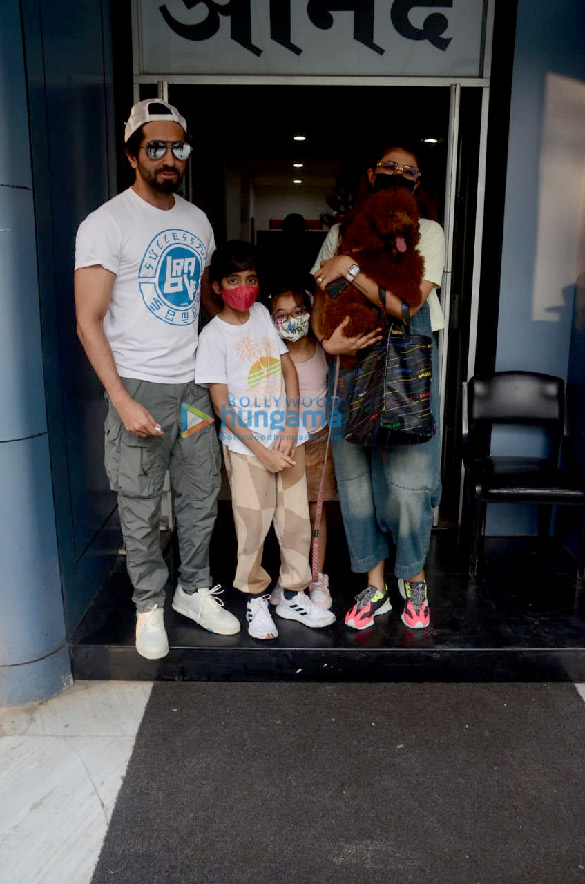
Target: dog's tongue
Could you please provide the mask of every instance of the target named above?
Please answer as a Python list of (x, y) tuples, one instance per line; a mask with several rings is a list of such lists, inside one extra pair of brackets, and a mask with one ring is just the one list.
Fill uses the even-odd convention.
[(397, 236), (395, 242), (397, 250), (402, 253), (406, 251), (407, 247), (406, 242), (403, 236)]

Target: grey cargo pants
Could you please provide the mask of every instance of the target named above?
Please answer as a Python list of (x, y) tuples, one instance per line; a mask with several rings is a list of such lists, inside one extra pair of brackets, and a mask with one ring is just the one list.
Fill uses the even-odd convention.
[(146, 408), (163, 429), (165, 435), (140, 438), (128, 433), (110, 402), (105, 424), (105, 466), (112, 490), (117, 492), (120, 517), (126, 549), (128, 571), (134, 589), (133, 598), (138, 612), (148, 611), (155, 605), (163, 606), (168, 570), (161, 553), (159, 523), (164, 477), (168, 468), (174, 496), (174, 508), (181, 562), (178, 578), (186, 592), (210, 586), (209, 547), (217, 512), (217, 502), (220, 486), (221, 455), (214, 425), (210, 425), (185, 438), (181, 438), (181, 404), (185, 402), (212, 416), (213, 411), (208, 391), (192, 382), (181, 384), (162, 384), (132, 379), (122, 379), (131, 396)]

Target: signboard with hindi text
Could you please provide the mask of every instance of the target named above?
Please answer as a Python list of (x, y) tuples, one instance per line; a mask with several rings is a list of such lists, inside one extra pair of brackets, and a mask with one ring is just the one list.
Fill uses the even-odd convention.
[(133, 0), (138, 53), (137, 73), (167, 79), (174, 75), (307, 76), (362, 76), (478, 78), (482, 76), (486, 0), (323, 0)]

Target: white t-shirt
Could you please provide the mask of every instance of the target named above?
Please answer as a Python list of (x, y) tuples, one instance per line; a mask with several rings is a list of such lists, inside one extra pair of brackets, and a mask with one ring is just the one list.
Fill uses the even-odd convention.
[[(267, 448), (272, 448), (280, 431), (287, 428), (285, 424), (287, 409), (284, 380), (281, 364), (281, 355), (289, 351), (278, 334), (267, 309), (261, 304), (255, 303), (251, 306), (249, 319), (243, 325), (231, 325), (216, 315), (201, 331), (196, 359), (195, 379), (198, 384), (207, 385), (214, 383), (226, 384), (228, 388), (228, 407), (234, 411), (239, 425), (249, 428), (252, 434)], [(222, 421), (220, 439), (229, 449), (240, 454), (251, 455), (251, 451)], [(305, 442), (309, 435), (300, 427), (290, 428), (298, 433), (298, 443)]]
[(204, 212), (177, 195), (172, 210), (160, 210), (143, 199), (130, 187), (94, 211), (81, 224), (77, 232), (75, 265), (76, 269), (99, 265), (116, 274), (111, 301), (104, 322), (104, 329), (120, 376), (161, 383), (183, 383), (194, 380), (194, 359), (197, 346), (201, 276), (215, 248), (212, 228)]
[[(445, 257), (445, 241), (443, 229), (438, 223), (432, 220), (421, 218), (419, 222), (420, 239), (417, 248), (424, 261), (423, 279), (434, 283), (437, 287), (441, 286)], [(333, 257), (336, 253), (339, 241), (339, 225), (335, 224), (329, 231), (323, 243), (311, 272), (317, 272), (321, 262)], [(432, 330), (436, 331), (444, 328), (445, 323), (439, 299), (435, 289), (433, 289), (428, 298)]]

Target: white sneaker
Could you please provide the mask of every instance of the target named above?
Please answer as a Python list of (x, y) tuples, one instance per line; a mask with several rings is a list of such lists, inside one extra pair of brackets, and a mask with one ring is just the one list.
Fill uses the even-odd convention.
[(247, 602), (247, 609), (246, 618), (248, 622), (248, 631), (250, 636), (254, 638), (263, 640), (278, 637), (278, 630), (271, 616), (269, 606), (269, 594), (250, 597)]
[(136, 632), (136, 651), (146, 659), (153, 660), (161, 658), (167, 655), (169, 651), (168, 637), (165, 630), (163, 609), (156, 604), (151, 610), (141, 613), (137, 613)]
[(322, 609), (330, 609), (332, 605), (332, 598), (329, 591), (329, 579), (328, 575), (318, 571), (318, 578), (316, 581), (312, 581), (309, 588), (309, 595), (311, 600)]
[(332, 624), (336, 619), (334, 614), (330, 611), (321, 609), (305, 592), (298, 592), (292, 599), (287, 600), (283, 594), (281, 600), (276, 609), (276, 613), (284, 619), (295, 620), (311, 628), (321, 628)]
[(230, 635), (237, 634), (240, 630), (240, 622), (236, 617), (224, 608), (224, 602), (219, 597), (223, 591), (219, 584), (211, 588), (199, 588), (194, 594), (189, 594), (184, 591), (180, 583), (178, 582), (172, 604), (173, 610), (191, 619), (210, 632), (223, 635)]
[[(326, 609), (330, 609), (332, 605), (332, 598), (329, 591), (329, 576), (319, 571), (317, 580), (311, 582), (309, 589), (309, 596), (314, 603), (320, 607)], [(283, 587), (277, 583), (270, 596), (270, 603), (277, 607), (283, 596)]]

